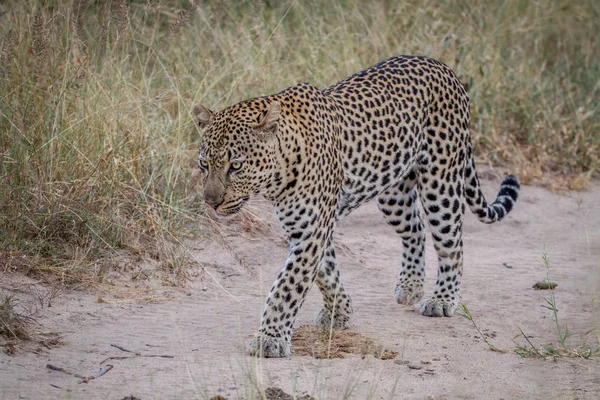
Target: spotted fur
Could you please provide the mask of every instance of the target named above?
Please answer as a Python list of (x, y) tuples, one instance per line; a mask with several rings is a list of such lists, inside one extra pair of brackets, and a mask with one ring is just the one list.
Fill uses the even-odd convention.
[(351, 300), (340, 280), (332, 233), (336, 221), (375, 197), (385, 220), (395, 229), (403, 243), (403, 258), (395, 290), (397, 303), (414, 304), (423, 297), (425, 238), (424, 225), (418, 202), (422, 204), (439, 259), (439, 268), (433, 295), (422, 302), (420, 312), (426, 316), (452, 316), (457, 307), (463, 264), (462, 227), (466, 203), (483, 223), (498, 222), (512, 210), (519, 193), (519, 181), (513, 176), (504, 177), (496, 200), (488, 205), (481, 191), (474, 164), (469, 134), (469, 100), (464, 87), (454, 73), (441, 62), (423, 57), (401, 56), (384, 61), (323, 90), (306, 83), (296, 85), (274, 95), (247, 100), (215, 113), (202, 106), (194, 108), (197, 121), (204, 131), (199, 160), (200, 167), (205, 173), (204, 200), (220, 214), (234, 213), (254, 194), (260, 193), (272, 202), (281, 225), (291, 241), (289, 255), (268, 295), (259, 332), (250, 347), (250, 353), (270, 357), (289, 356), (294, 321), (310, 287), (315, 281), (323, 296), (324, 304), (316, 319), (316, 324), (323, 327), (346, 328), (353, 312)]

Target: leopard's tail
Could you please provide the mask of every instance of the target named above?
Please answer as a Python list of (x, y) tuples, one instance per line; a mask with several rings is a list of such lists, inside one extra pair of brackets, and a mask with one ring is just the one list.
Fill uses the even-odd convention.
[(465, 179), (466, 183), (465, 192), (466, 201), (469, 206), (471, 211), (476, 215), (481, 222), (488, 223), (493, 223), (502, 220), (513, 208), (519, 195), (520, 187), (520, 183), (516, 176), (512, 175), (508, 175), (502, 180), (499, 192), (493, 203), (488, 204), (481, 190), (479, 181), (475, 167), (473, 158), (471, 145), (469, 144), (467, 153), (467, 163), (465, 173)]

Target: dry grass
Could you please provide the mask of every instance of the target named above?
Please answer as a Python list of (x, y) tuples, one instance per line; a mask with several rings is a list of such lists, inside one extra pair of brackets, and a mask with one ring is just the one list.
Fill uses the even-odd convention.
[[(197, 222), (200, 211), (193, 182), (194, 131), (189, 128), (186, 116), (171, 118), (162, 106), (179, 92), (169, 84), (167, 72), (159, 66), (149, 47), (137, 41), (135, 35), (147, 33), (145, 25), (155, 20), (154, 29), (158, 31), (161, 19), (123, 1), (97, 11), (83, 0), (78, 7), (69, 8), (70, 2), (54, 2), (46, 7), (16, 8), (2, 17), (12, 29), (5, 33), (2, 45), (3, 95), (0, 101), (0, 128), (4, 134), (0, 139), (0, 246), (9, 254), (25, 255), (37, 272), (54, 274), (68, 281), (99, 281), (114, 263), (122, 260), (124, 254), (117, 249), (129, 249), (150, 254), (168, 268), (177, 269), (177, 252), (172, 245), (186, 224)], [(3, 57), (10, 52), (13, 58)], [(147, 67), (153, 61), (156, 67)]]
[(0, 302), (0, 337), (10, 340), (27, 340), (30, 336), (30, 326), (32, 322), (31, 318), (21, 314), (16, 311), (17, 302), (12, 296), (5, 296), (1, 304)]
[(80, 0), (30, 0), (5, 4), (0, 20), (0, 251), (35, 267), (37, 271), (71, 279), (99, 281), (126, 250), (157, 254), (168, 268), (180, 271), (179, 250), (172, 249), (191, 228), (197, 229), (203, 211), (197, 198), (195, 158), (199, 135), (190, 122), (191, 105), (200, 102), (216, 110), (245, 98), (273, 93), (303, 80), (324, 87), (380, 60), (396, 54), (426, 54), (448, 63), (467, 83), (472, 101), (472, 133), (478, 156), (491, 164), (512, 164), (525, 182), (536, 181), (554, 185), (576, 188), (584, 187), (599, 167), (600, 141), (600, 59), (600, 3), (594, 0), (522, 1), (374, 1), (367, 7), (357, 0), (316, 3), (298, 0), (279, 2), (227, 1), (223, 2), (115, 0), (106, 3)]
[(36, 323), (34, 318), (23, 310), (19, 310), (19, 302), (15, 297), (3, 294), (0, 299), (0, 345), (6, 354), (13, 355), (20, 350), (32, 351), (38, 353), (61, 344), (60, 336), (54, 333), (45, 332), (41, 332)]

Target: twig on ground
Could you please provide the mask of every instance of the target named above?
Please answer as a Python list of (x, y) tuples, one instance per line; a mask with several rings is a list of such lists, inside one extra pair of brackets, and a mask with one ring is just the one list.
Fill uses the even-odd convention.
[(59, 367), (57, 367), (51, 364), (47, 364), (47, 368), (52, 370), (62, 372), (69, 375), (74, 375), (74, 374), (68, 371), (63, 368)]
[(168, 355), (143, 355), (140, 357), (150, 357), (167, 358), (173, 358), (176, 356)]
[(134, 354), (134, 356), (115, 356), (109, 357), (100, 362), (100, 366), (109, 360), (121, 360), (141, 357), (148, 358), (176, 358), (172, 355), (167, 355), (151, 354), (145, 355), (138, 352), (129, 350), (119, 345), (111, 344), (111, 347), (114, 347), (122, 351)]
[(141, 355), (139, 352), (135, 352), (124, 348), (124, 347), (114, 344), (109, 345), (113, 347), (114, 347), (122, 351), (132, 353), (138, 356), (142, 356)]
[(97, 372), (87, 377), (82, 377), (82, 380), (78, 383), (87, 383), (92, 380), (93, 380), (102, 376), (112, 369), (113, 367), (114, 366), (109, 364), (102, 368)]
[(133, 358), (135, 358), (138, 356), (115, 356), (113, 357), (109, 357), (100, 362), (100, 365), (104, 364), (106, 361), (111, 360), (121, 360)]
[(104, 364), (106, 361), (111, 360), (118, 360), (131, 359), (140, 357), (147, 358), (167, 358), (171, 359), (176, 357), (172, 355), (137, 355), (135, 356), (117, 356), (109, 357), (100, 362), (100, 365)]
[[(97, 372), (89, 376), (83, 376), (69, 371), (61, 367), (58, 367), (51, 364), (47, 364), (47, 368), (56, 371), (64, 373), (75, 377), (81, 379), (80, 383), (87, 383), (92, 380), (101, 377), (113, 368), (113, 365), (108, 365), (102, 368)], [(60, 387), (52, 385), (55, 387), (60, 388)]]

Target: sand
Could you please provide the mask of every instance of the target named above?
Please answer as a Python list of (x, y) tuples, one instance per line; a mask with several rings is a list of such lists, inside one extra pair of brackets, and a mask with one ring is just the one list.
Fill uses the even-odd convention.
[[(384, 360), (366, 352), (360, 354), (344, 353), (343, 358), (321, 359), (296, 354), (284, 359), (258, 359), (246, 356), (246, 347), (259, 325), (264, 299), (286, 256), (285, 240), (263, 201), (254, 201), (255, 211), (269, 228), (247, 233), (235, 219), (222, 224), (230, 250), (209, 239), (188, 243), (195, 257), (205, 268), (204, 273), (191, 274), (185, 288), (159, 286), (149, 295), (145, 292), (138, 299), (103, 296), (91, 290), (65, 290), (53, 298), (51, 307), (39, 308), (35, 315), (41, 330), (60, 333), (64, 344), (54, 348), (20, 352), (15, 355), (0, 354), (0, 399), (122, 399), (129, 395), (141, 399), (209, 399), (217, 395), (230, 399), (248, 399), (258, 390), (324, 399), (600, 399), (600, 355), (592, 359), (565, 357), (555, 359), (525, 358), (515, 353), (516, 346), (528, 344), (519, 333), (521, 329), (534, 345), (550, 344), (559, 348), (556, 326), (546, 300), (551, 292), (531, 287), (547, 277), (541, 253), (545, 244), (550, 262), (550, 279), (558, 284), (555, 293), (560, 322), (573, 333), (568, 342), (573, 348), (582, 345), (581, 334), (600, 326), (600, 183), (594, 182), (588, 191), (556, 195), (538, 187), (524, 187), (516, 209), (501, 223), (485, 226), (469, 213), (464, 228), (465, 264), (461, 296), (481, 331), (493, 345), (508, 352), (493, 352), (470, 321), (458, 314), (451, 318), (426, 318), (412, 307), (395, 304), (393, 292), (401, 254), (401, 241), (383, 221), (374, 203), (365, 205), (339, 224), (336, 235), (343, 282), (353, 299), (356, 311), (350, 331), (398, 355)], [(9, 270), (2, 275), (0, 289), (26, 301), (34, 302), (33, 294), (45, 290), (45, 285)], [(320, 294), (314, 286), (296, 320), (296, 326), (310, 325), (321, 304)], [(431, 293), (436, 273), (436, 255), (428, 237), (426, 295)], [(82, 379), (46, 368), (48, 363), (86, 377), (111, 364), (114, 368), (88, 383), (79, 383)], [(499, 178), (484, 183), (484, 191), (491, 199), (499, 184)], [(582, 337), (587, 345), (599, 345), (596, 331)], [(126, 352), (110, 345), (115, 344), (135, 353)]]

